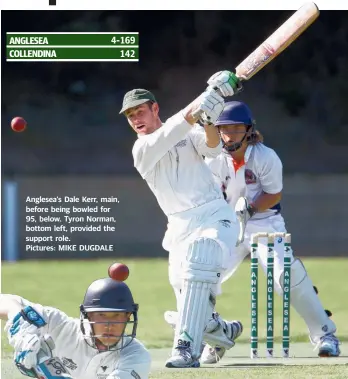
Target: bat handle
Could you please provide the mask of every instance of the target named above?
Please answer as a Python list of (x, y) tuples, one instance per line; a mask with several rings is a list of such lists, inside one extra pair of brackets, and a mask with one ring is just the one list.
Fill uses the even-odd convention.
[[(192, 114), (193, 117), (196, 118), (200, 118), (200, 117), (204, 112), (203, 110), (199, 109), (195, 111)], [(220, 90), (219, 91), (218, 87), (214, 87), (213, 89), (214, 89), (216, 93), (218, 93), (221, 97), (222, 95), (222, 94)], [(208, 86), (207, 88), (209, 88)]]

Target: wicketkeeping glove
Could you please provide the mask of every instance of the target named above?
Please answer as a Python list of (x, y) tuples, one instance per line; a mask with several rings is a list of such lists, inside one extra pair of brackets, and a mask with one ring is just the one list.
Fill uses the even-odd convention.
[(40, 337), (35, 334), (33, 335), (27, 334), (23, 340), (21, 350), (17, 350), (15, 353), (14, 361), (21, 374), (34, 378), (67, 379), (72, 379), (72, 377), (61, 361), (58, 357), (53, 357), (53, 351), (55, 347), (54, 341), (50, 335), (46, 334), (42, 337)]
[(240, 197), (237, 201), (236, 205), (235, 206), (235, 210), (239, 223), (240, 227), (240, 231), (237, 243), (237, 246), (243, 242), (244, 240), (244, 235), (247, 221), (257, 212), (257, 209), (249, 205), (247, 198), (243, 197)]
[(27, 306), (18, 313), (11, 319), (8, 320), (5, 326), (5, 330), (7, 333), (9, 344), (14, 348), (17, 340), (21, 340), (24, 335), (29, 333), (32, 334), (37, 334), (38, 329), (46, 325), (46, 322), (41, 314), (36, 311), (33, 307)]
[(35, 334), (26, 334), (23, 338), (20, 344), (20, 348), (15, 348), (14, 359), (16, 366), (23, 366), (28, 369), (29, 369), (37, 365), (38, 361), (37, 355), (41, 347), (40, 337)]

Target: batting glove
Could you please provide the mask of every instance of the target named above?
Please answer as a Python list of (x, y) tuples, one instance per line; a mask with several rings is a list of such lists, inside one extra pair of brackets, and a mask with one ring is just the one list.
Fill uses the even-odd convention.
[(203, 124), (207, 125), (211, 124), (215, 124), (217, 120), (222, 112), (224, 107), (224, 100), (212, 87), (208, 87), (206, 91), (200, 96), (200, 102), (198, 108), (201, 111), (203, 111), (200, 120)]
[(235, 74), (229, 71), (225, 70), (226, 71), (220, 71), (216, 73), (209, 78), (207, 82), (209, 86), (214, 88), (214, 89), (219, 91), (223, 97), (232, 96), (242, 90), (242, 86), (241, 82)]

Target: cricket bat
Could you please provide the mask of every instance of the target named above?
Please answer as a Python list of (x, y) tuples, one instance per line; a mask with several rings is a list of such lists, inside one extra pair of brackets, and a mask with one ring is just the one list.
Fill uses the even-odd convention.
[[(320, 12), (316, 4), (311, 2), (305, 4), (299, 9), (287, 20), (270, 36), (235, 68), (235, 75), (242, 81), (248, 80), (268, 64), (283, 51), (303, 33), (318, 17)], [(196, 117), (203, 112), (199, 111), (193, 115)]]
[(255, 50), (236, 67), (235, 72), (237, 77), (242, 80), (248, 80), (269, 63), (293, 42), (318, 18), (320, 12), (316, 4), (312, 2), (305, 4), (298, 10), (286, 21), (269, 37)]

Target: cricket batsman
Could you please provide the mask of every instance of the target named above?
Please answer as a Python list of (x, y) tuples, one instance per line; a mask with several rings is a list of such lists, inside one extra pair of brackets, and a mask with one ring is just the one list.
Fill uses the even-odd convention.
[(138, 323), (138, 304), (134, 303), (132, 294), (128, 286), (123, 282), (118, 282), (108, 277), (94, 281), (88, 288), (80, 309), (80, 319), (71, 318), (58, 309), (33, 303), (21, 297), (14, 295), (0, 295), (0, 318), (7, 321), (5, 328), (9, 343), (14, 348), (14, 362), (22, 374), (31, 377), (45, 379), (148, 379), (150, 370), (151, 360), (149, 352), (135, 337)]
[[(215, 124), (220, 133), (223, 144), (223, 152), (216, 158), (206, 160), (226, 198), (231, 208), (236, 210), (237, 215), (241, 221), (241, 232), (237, 249), (237, 259), (227, 276), (231, 276), (251, 250), (250, 243), (251, 234), (262, 232), (274, 233), (279, 232), (286, 232), (285, 222), (281, 214), (281, 202), (283, 184), (282, 171), (282, 162), (274, 150), (263, 144), (263, 137), (255, 127), (255, 122), (248, 106), (244, 103), (236, 101), (225, 103), (225, 107)], [(329, 311), (325, 311), (315, 291), (304, 265), (299, 258), (293, 256), (291, 270), (291, 304), (308, 327), (310, 341), (319, 348), (319, 357), (335, 357), (340, 356), (339, 341), (335, 335), (336, 327), (334, 323), (328, 316)], [(275, 288), (278, 294), (282, 294), (282, 284), (284, 249), (282, 238), (275, 242), (274, 274)], [(202, 363), (216, 363), (224, 354), (226, 350), (218, 346), (213, 348), (207, 344), (200, 359)], [(267, 238), (259, 240), (260, 263), (265, 273), (267, 268)]]
[[(199, 367), (199, 360), (203, 336), (214, 344), (224, 346), (227, 350), (234, 345), (234, 341), (242, 332), (242, 323), (224, 321), (214, 310), (217, 295), (221, 292), (220, 285), (234, 256), (239, 230), (239, 225), (234, 210), (225, 202), (220, 188), (215, 181), (211, 172), (204, 161), (203, 156), (214, 158), (222, 152), (222, 143), (217, 129), (214, 125), (223, 110), (224, 98), (215, 92), (217, 88), (223, 96), (231, 96), (241, 89), (240, 82), (234, 74), (228, 71), (215, 73), (208, 81), (208, 88), (190, 104), (163, 123), (159, 115), (159, 105), (152, 93), (144, 89), (135, 89), (125, 94), (120, 113), (125, 115), (129, 124), (138, 136), (133, 148), (134, 165), (156, 197), (160, 207), (168, 218), (167, 230), (162, 245), (169, 253), (169, 279), (177, 298), (178, 319), (176, 324), (172, 355), (166, 362), (166, 367), (173, 368)], [(200, 117), (203, 126), (197, 123)], [(202, 116), (194, 116), (203, 111)]]

